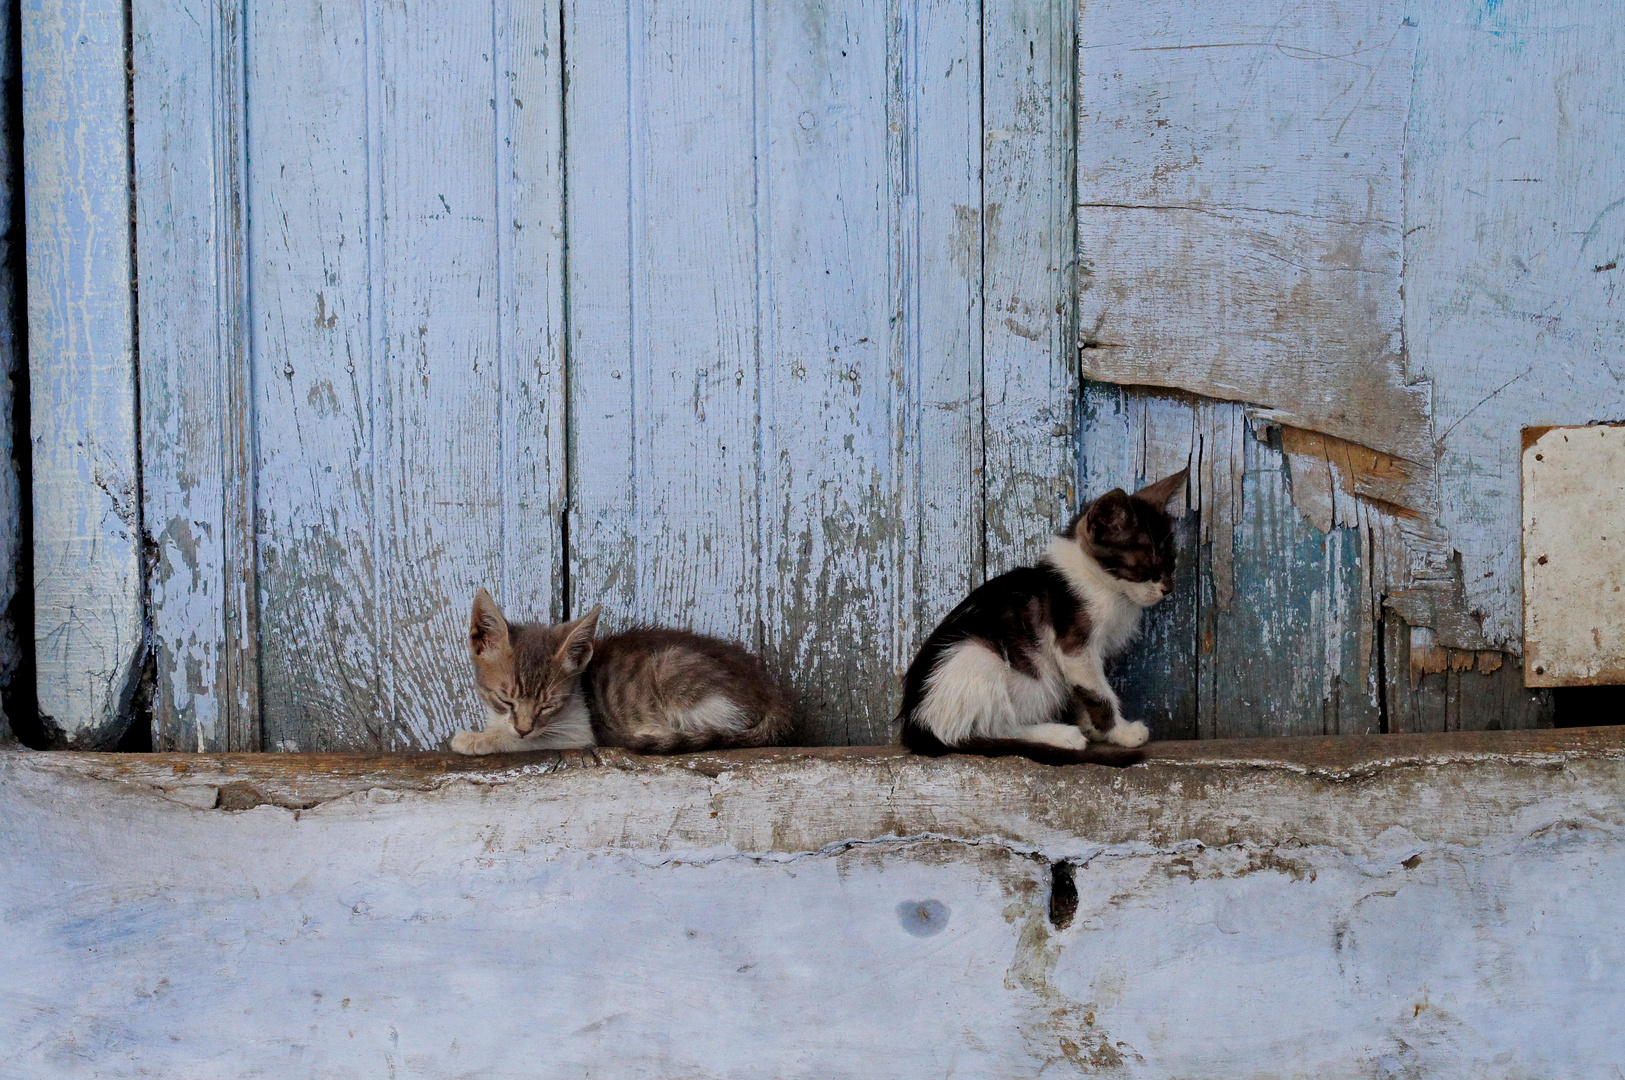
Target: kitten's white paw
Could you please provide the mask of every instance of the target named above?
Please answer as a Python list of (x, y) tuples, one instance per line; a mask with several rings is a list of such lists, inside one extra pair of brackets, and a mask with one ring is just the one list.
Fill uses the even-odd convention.
[(1148, 726), (1142, 722), (1119, 722), (1105, 733), (1105, 740), (1114, 745), (1127, 748), (1139, 747), (1148, 741), (1150, 732)]
[(450, 747), (453, 752), (464, 755), (475, 756), (484, 752), (483, 741), (479, 732), (463, 731), (454, 734), (450, 741)]
[(1088, 739), (1081, 730), (1073, 725), (1051, 723), (1038, 725), (1027, 729), (1021, 736), (1027, 740), (1064, 749), (1083, 750), (1088, 747)]

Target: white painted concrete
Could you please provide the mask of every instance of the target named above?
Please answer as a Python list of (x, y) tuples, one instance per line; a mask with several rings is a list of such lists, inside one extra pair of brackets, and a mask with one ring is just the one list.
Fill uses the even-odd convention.
[[(1389, 737), (1385, 757), (1344, 765), (1166, 762), (1119, 771), (867, 755), (757, 754), (647, 762), (606, 753), (607, 768), (582, 762), (446, 774), (416, 763), (288, 767), (289, 760), (0, 754), (0, 1076), (647, 1077), (1192, 1077), (1612, 1077), (1625, 1060), (1624, 740), (1587, 752), (1541, 750), (1409, 756), (1405, 737)], [(1049, 923), (1051, 859), (1076, 859), (1080, 907), (1066, 930)]]

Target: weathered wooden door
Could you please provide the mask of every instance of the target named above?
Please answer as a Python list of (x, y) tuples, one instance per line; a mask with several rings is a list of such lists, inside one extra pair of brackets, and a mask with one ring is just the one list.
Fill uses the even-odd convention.
[(553, 620), (603, 602), (612, 625), (654, 619), (735, 637), (762, 651), (803, 698), (805, 742), (886, 741), (898, 678), (918, 640), (969, 586), (1032, 553), (1073, 500), (1075, 368), (1071, 347), (1073, 10), (1048, 0), (860, 0), (712, 0), (475, 4), (457, 0), (136, 0), (132, 18), (142, 455), (160, 746), (208, 749), (429, 749), (476, 718), (462, 639), (471, 592), (484, 584), (517, 616)]

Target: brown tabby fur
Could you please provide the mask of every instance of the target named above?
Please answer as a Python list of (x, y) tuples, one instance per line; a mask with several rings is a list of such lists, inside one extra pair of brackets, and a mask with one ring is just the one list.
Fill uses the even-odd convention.
[(791, 710), (785, 695), (769, 676), (761, 660), (734, 643), (683, 630), (643, 626), (595, 639), (600, 609), (558, 627), (508, 622), (483, 588), (475, 597), (469, 629), (476, 689), (489, 714), (485, 732), (461, 732), (451, 741), (454, 751), (473, 754), (600, 745), (624, 747), (642, 753), (674, 753), (783, 744), (791, 732)]

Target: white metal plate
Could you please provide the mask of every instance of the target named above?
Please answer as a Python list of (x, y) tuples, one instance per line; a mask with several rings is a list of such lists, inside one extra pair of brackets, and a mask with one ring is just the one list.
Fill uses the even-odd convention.
[(1522, 457), (1525, 681), (1529, 687), (1625, 683), (1625, 424), (1524, 429)]

